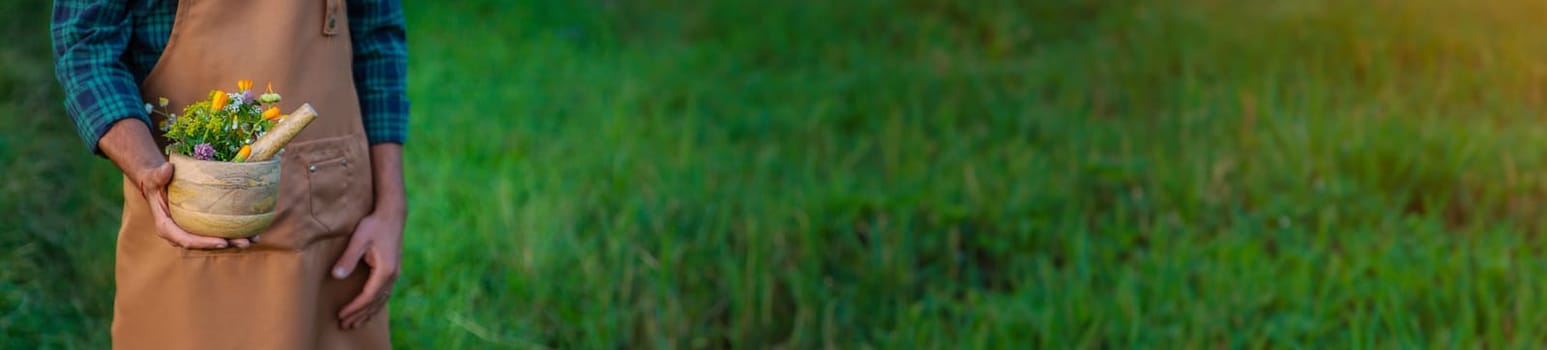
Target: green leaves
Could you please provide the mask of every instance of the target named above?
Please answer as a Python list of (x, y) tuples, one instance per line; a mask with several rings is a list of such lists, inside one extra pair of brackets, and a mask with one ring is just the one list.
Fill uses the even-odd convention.
[[(176, 118), (169, 118), (168, 127), (164, 136), (173, 143), (168, 151), (192, 156), (194, 147), (200, 144), (210, 144), (216, 152), (212, 160), (227, 161), (234, 160), (242, 146), (248, 145), (273, 126), (273, 122), (264, 118), (262, 112), (273, 105), (259, 101), (243, 101), (239, 98), (223, 94), (211, 94), (212, 97), (225, 99), (224, 108), (213, 109), (214, 101), (202, 101), (184, 107), (183, 113)], [(269, 93), (275, 97), (264, 100), (278, 101), (277, 94)]]

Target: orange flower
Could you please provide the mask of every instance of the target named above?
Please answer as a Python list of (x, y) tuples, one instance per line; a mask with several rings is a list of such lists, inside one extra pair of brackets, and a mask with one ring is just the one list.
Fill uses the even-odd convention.
[(251, 152), (251, 145), (244, 145), (238, 152), (233, 161), (236, 162), (243, 162), (250, 156)]
[(211, 111), (217, 111), (225, 107), (229, 102), (229, 97), (224, 91), (220, 90), (213, 90), (210, 95), (211, 103)]
[(276, 107), (271, 107), (263, 112), (263, 117), (268, 120), (275, 120), (279, 119), (281, 115), (280, 110)]
[(239, 80), (238, 83), (239, 91), (248, 91), (252, 88), (253, 82), (250, 80)]

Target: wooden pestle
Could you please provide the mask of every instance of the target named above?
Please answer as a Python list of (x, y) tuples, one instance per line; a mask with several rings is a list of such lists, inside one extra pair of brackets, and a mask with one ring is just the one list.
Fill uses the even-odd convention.
[(316, 111), (308, 103), (301, 106), (287, 116), (283, 117), (275, 126), (257, 139), (251, 146), (251, 153), (245, 162), (255, 162), (268, 160), (281, 150), (308, 125), (316, 118)]

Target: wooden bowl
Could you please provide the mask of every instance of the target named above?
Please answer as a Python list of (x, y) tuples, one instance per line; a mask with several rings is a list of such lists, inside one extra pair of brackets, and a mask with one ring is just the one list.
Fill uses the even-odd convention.
[(192, 234), (228, 238), (240, 238), (254, 236), (269, 226), (274, 219), (281, 174), (281, 168), (279, 159), (247, 163), (240, 163), (199, 160), (179, 154), (172, 154), (169, 160), (174, 166), (174, 176), (167, 190), (167, 199), (171, 217), (178, 226)]

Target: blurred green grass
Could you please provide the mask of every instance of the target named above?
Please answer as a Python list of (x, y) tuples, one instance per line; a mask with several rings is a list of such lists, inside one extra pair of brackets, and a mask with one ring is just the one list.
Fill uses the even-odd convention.
[[(404, 272), (392, 305), (395, 342), (404, 348), (575, 347), (1073, 347), (1522, 347), (1542, 343), (1547, 323), (1543, 205), (1547, 203), (1543, 86), (1547, 87), (1547, 42), (1536, 39), (1547, 5), (1525, 2), (1287, 0), (1258, 3), (1209, 1), (803, 0), (756, 4), (725, 1), (471, 1), (409, 1), (413, 119), (406, 160), (411, 199)], [(0, 32), (30, 34), (0, 49), (0, 116), (0, 164), (9, 169), (0, 207), (0, 338), (19, 347), (104, 347), (111, 308), (112, 241), (120, 193), (113, 166), (84, 154), (63, 115), (48, 67), (45, 4), (0, 2)]]

